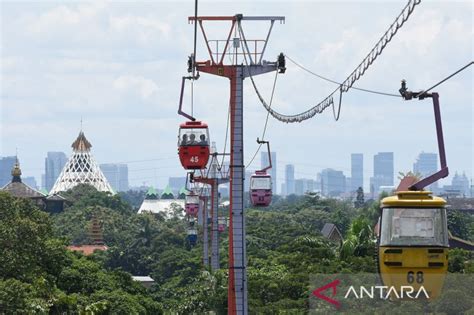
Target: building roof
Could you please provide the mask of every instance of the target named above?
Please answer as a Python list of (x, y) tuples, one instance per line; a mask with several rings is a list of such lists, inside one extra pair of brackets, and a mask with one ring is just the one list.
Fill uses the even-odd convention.
[(73, 251), (77, 251), (81, 252), (85, 255), (87, 256), (93, 254), (96, 250), (103, 251), (107, 250), (109, 248), (105, 245), (71, 245), (66, 247), (68, 248), (66, 249)]
[(11, 173), (12, 174), (12, 178), (11, 182), (4, 186), (1, 190), (7, 192), (15, 197), (24, 198), (40, 199), (45, 197), (46, 195), (38, 191), (22, 182), (21, 177), (22, 171), (21, 173), (20, 165), (18, 159), (17, 159)]
[(12, 182), (0, 189), (6, 192), (7, 192), (13, 196), (23, 198), (43, 198), (46, 196), (40, 192), (21, 182)]
[(60, 195), (58, 194), (53, 194), (55, 195), (50, 195), (46, 197), (47, 200), (60, 201), (65, 201), (66, 199)]
[(78, 136), (71, 146), (72, 147), (74, 151), (84, 152), (89, 151), (92, 146), (91, 144), (86, 138), (82, 130), (81, 130)]
[(145, 199), (139, 209), (138, 212), (139, 213), (149, 212), (154, 213), (159, 213), (163, 214), (168, 217), (171, 216), (171, 208), (172, 210), (171, 204), (175, 204), (179, 206), (184, 209), (184, 200), (174, 199), (165, 199), (155, 200)]
[(321, 231), (322, 235), (327, 238), (329, 238), (334, 234), (332, 233), (337, 233), (339, 237), (341, 240), (343, 239), (341, 234), (338, 228), (334, 224), (330, 223), (326, 223)]
[(178, 197), (180, 199), (181, 199), (185, 197), (188, 191), (186, 188), (187, 187), (183, 187), (179, 190)]
[(63, 168), (54, 185), (50, 192), (51, 195), (71, 189), (80, 184), (87, 184), (93, 186), (99, 191), (108, 192), (112, 194), (116, 194), (107, 179), (104, 175), (90, 152), (91, 144), (85, 137), (82, 131), (72, 145), (74, 150), (73, 154)]
[(146, 191), (145, 199), (158, 199), (158, 193), (154, 187), (150, 186), (147, 192)]
[(335, 227), (335, 225), (331, 223), (327, 223), (323, 226), (323, 230), (322, 228), (321, 233), (324, 235), (322, 236), (328, 237), (332, 231)]
[(154, 279), (149, 276), (132, 276), (132, 279), (136, 281), (143, 282), (154, 282)]
[(454, 237), (450, 231), (448, 231), (448, 234), (449, 244), (451, 248), (461, 248), (467, 250), (473, 251), (474, 249), (474, 242), (468, 241), (470, 240), (465, 240), (455, 236)]
[(174, 195), (169, 185), (167, 185), (161, 195), (161, 197), (168, 195), (175, 197), (174, 196)]

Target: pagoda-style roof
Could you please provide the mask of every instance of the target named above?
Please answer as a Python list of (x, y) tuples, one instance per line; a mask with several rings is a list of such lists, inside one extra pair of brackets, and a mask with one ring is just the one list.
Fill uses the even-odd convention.
[(161, 198), (164, 199), (174, 199), (174, 195), (169, 185), (167, 185), (161, 195)]
[(47, 196), (46, 200), (59, 201), (65, 201), (66, 199), (60, 195), (58, 194), (55, 194)]
[(152, 200), (154, 199), (158, 199), (159, 194), (158, 193), (154, 187), (150, 186), (147, 192), (146, 193), (145, 199)]
[(81, 130), (76, 140), (71, 145), (74, 151), (84, 152), (89, 151), (92, 146), (91, 144), (86, 138), (83, 131)]
[(178, 199), (184, 199), (188, 191), (186, 188), (187, 187), (182, 187), (179, 191), (178, 195)]
[(22, 182), (21, 177), (22, 172), (21, 171), (18, 158), (12, 170), (11, 174), (12, 174), (12, 181), (0, 189), (10, 194), (15, 197), (24, 198), (40, 199), (45, 197), (45, 195)]
[(21, 182), (11, 182), (2, 188), (1, 190), (7, 192), (13, 196), (23, 198), (43, 198), (46, 196), (45, 195), (38, 191)]

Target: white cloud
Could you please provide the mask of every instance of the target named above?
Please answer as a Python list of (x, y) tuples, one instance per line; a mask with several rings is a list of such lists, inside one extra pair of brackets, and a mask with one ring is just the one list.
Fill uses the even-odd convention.
[(171, 27), (170, 25), (159, 20), (155, 18), (149, 18), (137, 16), (119, 16), (115, 17), (111, 16), (109, 21), (112, 29), (116, 32), (122, 32), (133, 33), (138, 39), (142, 44), (146, 44), (153, 40), (156, 40), (156, 35), (162, 35), (168, 38), (170, 33)]
[(122, 75), (113, 81), (113, 85), (116, 89), (127, 92), (132, 93), (138, 93), (143, 100), (149, 99), (154, 93), (158, 92), (159, 89), (155, 82), (149, 79), (140, 76), (126, 75)]

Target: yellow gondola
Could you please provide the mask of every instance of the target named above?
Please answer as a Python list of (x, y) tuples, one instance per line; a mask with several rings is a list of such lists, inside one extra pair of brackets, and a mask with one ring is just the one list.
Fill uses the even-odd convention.
[(389, 287), (394, 287), (398, 290), (403, 286), (412, 287), (417, 293), (422, 285), (431, 299), (439, 296), (443, 285), (448, 266), (448, 236), (445, 200), (441, 198), (434, 196), (429, 191), (399, 191), (396, 195), (385, 198), (381, 201), (380, 235), (378, 253), (378, 266), (383, 284)]

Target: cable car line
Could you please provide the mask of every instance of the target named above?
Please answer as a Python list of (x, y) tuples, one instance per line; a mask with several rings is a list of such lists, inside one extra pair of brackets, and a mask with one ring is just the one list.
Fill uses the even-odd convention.
[(442, 80), (431, 87), (427, 89), (420, 92), (420, 94), (424, 94), (448, 80), (452, 78), (454, 76), (458, 74), (469, 67), (474, 64), (474, 61), (469, 62), (469, 63), (458, 70)]
[[(249, 71), (249, 76), (255, 91), (265, 109), (276, 119), (286, 123), (303, 122), (301, 121), (307, 120), (322, 112), (328, 107), (334, 104), (333, 96), (338, 89), (341, 94), (338, 100), (342, 101), (342, 93), (347, 91), (352, 88), (354, 83), (362, 77), (366, 71), (373, 63), (398, 31), (405, 23), (411, 15), (414, 10), (415, 6), (422, 2), (420, 0), (409, 0), (401, 12), (375, 45), (362, 61), (340, 85), (340, 86), (331, 93), (324, 99), (316, 105), (309, 109), (298, 114), (290, 115), (281, 114), (272, 109), (266, 102), (259, 91), (255, 82), (250, 72), (250, 69), (246, 58), (244, 58), (247, 67)], [(246, 39), (239, 25), (239, 31), (245, 43)], [(339, 115), (336, 116), (334, 111), (336, 122), (339, 118)], [(340, 114), (340, 108), (341, 104), (339, 104), (338, 114)]]
[[(278, 76), (278, 70), (275, 75), (275, 77), (272, 90), (270, 101), (270, 107), (271, 107), (273, 99), (276, 86), (276, 84)], [(267, 112), (266, 120), (262, 134), (262, 141), (264, 141), (267, 127), (268, 122), (270, 113), (271, 112)], [(250, 161), (246, 166), (245, 168), (247, 168), (251, 165), (254, 160), (256, 156), (260, 150), (263, 143), (260, 143), (255, 153)], [(245, 51), (244, 52), (244, 58), (246, 58)]]
[[(317, 73), (309, 69), (301, 64), (297, 62), (286, 54), (285, 53), (285, 58), (286, 58), (295, 65), (308, 73), (321, 79), (338, 85), (339, 86), (343, 85), (342, 84), (342, 83), (336, 81), (328, 78)], [(398, 94), (395, 94), (391, 93), (378, 91), (352, 86), (352, 89), (361, 91), (369, 93), (377, 94), (386, 96), (390, 96), (399, 98), (402, 97)]]

